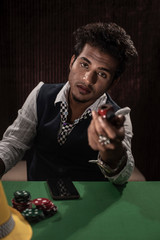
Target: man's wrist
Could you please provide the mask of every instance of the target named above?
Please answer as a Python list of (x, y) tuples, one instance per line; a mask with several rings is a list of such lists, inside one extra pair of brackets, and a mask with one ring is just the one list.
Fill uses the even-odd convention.
[(107, 162), (103, 161), (99, 153), (98, 158), (97, 162), (98, 166), (106, 172), (107, 176), (111, 177), (117, 175), (125, 166), (127, 162), (127, 156), (126, 151), (125, 153), (118, 162), (118, 163), (115, 168), (111, 167), (108, 163), (107, 165)]

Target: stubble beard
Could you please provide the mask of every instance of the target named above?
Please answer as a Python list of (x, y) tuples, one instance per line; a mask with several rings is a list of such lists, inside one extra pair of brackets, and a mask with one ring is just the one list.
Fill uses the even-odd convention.
[(80, 103), (85, 103), (89, 101), (87, 100), (82, 100), (78, 98), (73, 94), (72, 93), (72, 97), (75, 102)]

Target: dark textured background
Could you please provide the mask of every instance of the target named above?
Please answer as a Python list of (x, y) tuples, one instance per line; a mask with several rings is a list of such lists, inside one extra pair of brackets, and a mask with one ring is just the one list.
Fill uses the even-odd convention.
[(160, 0), (57, 0), (0, 0), (0, 109), (1, 113), (0, 118), (0, 138), (8, 125), (12, 123), (17, 114), (17, 110), (20, 108), (30, 91), (36, 86), (39, 81), (50, 82), (63, 82), (67, 80), (69, 60), (72, 54), (73, 39), (72, 33), (76, 28), (89, 22), (102, 21), (110, 21), (115, 22), (124, 27), (131, 36), (139, 53), (139, 57), (132, 67), (124, 74), (119, 83), (111, 92), (111, 96), (116, 100), (119, 105), (124, 106), (128, 105), (132, 110), (131, 115), (134, 133), (132, 148), (136, 163), (139, 168), (144, 174), (148, 180), (160, 180), (160, 128), (158, 116), (159, 108), (160, 96), (159, 92), (160, 88), (159, 71), (160, 65), (159, 57), (160, 49)]

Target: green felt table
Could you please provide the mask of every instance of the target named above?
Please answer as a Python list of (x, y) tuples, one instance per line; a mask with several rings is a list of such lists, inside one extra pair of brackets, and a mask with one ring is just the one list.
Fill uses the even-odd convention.
[(38, 223), (32, 224), (33, 234), (32, 240), (105, 240), (160, 240), (160, 182), (128, 182), (124, 188), (118, 188), (109, 182), (74, 182), (75, 185), (81, 196), (79, 200), (53, 200), (51, 196), (46, 182), (6, 182), (2, 182), (8, 200), (8, 204), (11, 205), (11, 201), (14, 191), (19, 190), (27, 190), (31, 192), (32, 199), (40, 197), (48, 198), (53, 201), (58, 208), (58, 212), (53, 216)]

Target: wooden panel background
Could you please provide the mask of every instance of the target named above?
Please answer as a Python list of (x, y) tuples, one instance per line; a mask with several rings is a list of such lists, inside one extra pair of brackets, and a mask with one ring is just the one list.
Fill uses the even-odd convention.
[(132, 110), (131, 115), (134, 133), (132, 148), (136, 163), (148, 180), (160, 180), (160, 144), (159, 142), (160, 130), (158, 115), (159, 110), (160, 90), (159, 72), (160, 64), (159, 58), (160, 48), (160, 0), (57, 0), (0, 0), (0, 113), (0, 138), (8, 125), (15, 119), (18, 110), (31, 90), (36, 86), (39, 81), (49, 82), (65, 82), (67, 79), (69, 62), (72, 54), (73, 41), (72, 32), (79, 26), (90, 22), (101, 21), (110, 21), (115, 22), (124, 27), (131, 36), (139, 53), (139, 57), (132, 68), (128, 69), (117, 86), (111, 90), (112, 97), (122, 106), (128, 105)]

